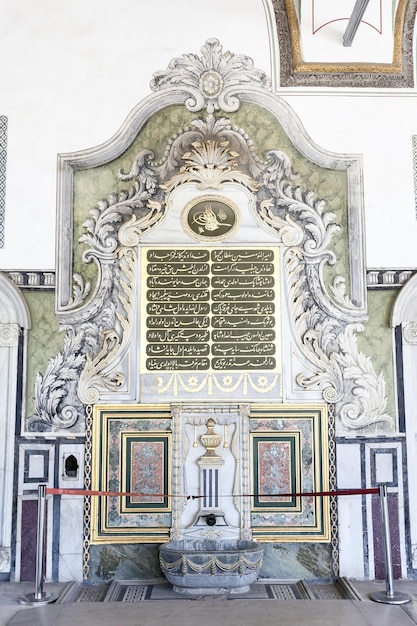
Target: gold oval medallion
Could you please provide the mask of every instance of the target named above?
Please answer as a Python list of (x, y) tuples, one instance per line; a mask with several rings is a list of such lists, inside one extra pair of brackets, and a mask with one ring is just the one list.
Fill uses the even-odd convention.
[(239, 212), (237, 206), (230, 200), (220, 196), (212, 195), (197, 198), (188, 203), (183, 210), (182, 219), (182, 223), (185, 231), (195, 239), (210, 241), (219, 240), (227, 238), (235, 231), (239, 224)]

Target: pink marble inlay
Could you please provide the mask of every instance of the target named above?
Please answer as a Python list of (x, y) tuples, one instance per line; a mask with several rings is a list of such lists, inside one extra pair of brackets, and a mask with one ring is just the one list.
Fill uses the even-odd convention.
[(290, 498), (286, 498), (278, 497), (274, 494), (291, 492), (291, 449), (289, 441), (273, 441), (258, 441), (258, 491), (259, 495), (258, 499), (259, 503), (263, 502), (280, 501), (290, 501)]
[(137, 503), (164, 503), (164, 444), (160, 441), (136, 441), (131, 444), (131, 490), (144, 495), (132, 497), (131, 501)]

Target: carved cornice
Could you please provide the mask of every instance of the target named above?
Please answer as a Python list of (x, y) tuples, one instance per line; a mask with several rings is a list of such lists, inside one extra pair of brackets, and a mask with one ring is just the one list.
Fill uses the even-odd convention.
[(55, 271), (33, 270), (10, 270), (5, 273), (8, 277), (16, 286), (25, 291), (32, 290), (55, 290)]
[(394, 32), (394, 39), (393, 62), (369, 64), (365, 63), (308, 63), (303, 61), (302, 54), (298, 19), (295, 9), (293, 0), (272, 0), (275, 14), (280, 54), (280, 76), (281, 86), (289, 87), (302, 86), (322, 87), (393, 88), (405, 88), (414, 86), (413, 54), (413, 40), (414, 24), (417, 7), (417, 0), (399, 0), (395, 19)]
[[(367, 278), (366, 283), (368, 289), (385, 289), (400, 288), (415, 274), (416, 270), (408, 268), (401, 269), (395, 268), (376, 269), (372, 268), (366, 269)], [(10, 270), (3, 273), (18, 287), (22, 290), (55, 290), (55, 272), (42, 270)], [(280, 231), (283, 235), (283, 243), (289, 245), (296, 242), (295, 231), (288, 222), (287, 224), (282, 224)], [(264, 220), (268, 220), (267, 215), (268, 211), (264, 209), (265, 215)], [(129, 227), (134, 226), (130, 223)]]
[(416, 270), (412, 269), (373, 269), (369, 268), (367, 271), (367, 288), (371, 290), (392, 289), (399, 289), (414, 275)]

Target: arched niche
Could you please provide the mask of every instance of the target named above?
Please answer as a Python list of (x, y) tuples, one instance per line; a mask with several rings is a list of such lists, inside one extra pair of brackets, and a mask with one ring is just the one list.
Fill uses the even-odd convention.
[(4, 275), (0, 273), (0, 397), (2, 401), (2, 409), (0, 413), (0, 492), (2, 496), (0, 500), (0, 576), (9, 574), (11, 567), (11, 559), (12, 508), (10, 504), (13, 496), (14, 452), (16, 413), (19, 405), (18, 390), (18, 380), (22, 373), (20, 370), (25, 343), (27, 330), (31, 327), (31, 320), (29, 310), (23, 297), (16, 288)]

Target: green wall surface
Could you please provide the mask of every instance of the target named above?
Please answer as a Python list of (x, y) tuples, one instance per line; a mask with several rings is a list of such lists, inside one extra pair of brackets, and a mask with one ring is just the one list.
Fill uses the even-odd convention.
[(394, 417), (396, 413), (395, 382), (394, 377), (394, 359), (393, 332), (390, 326), (390, 319), (393, 305), (398, 294), (398, 290), (391, 289), (387, 290), (368, 290), (368, 308), (369, 320), (364, 326), (364, 331), (358, 334), (358, 349), (371, 358), (372, 362), (377, 373), (381, 372), (385, 376), (386, 386), (387, 403), (386, 412)]
[(59, 331), (59, 325), (55, 316), (55, 293), (52, 291), (25, 291), (24, 296), (30, 311), (32, 322), (32, 327), (28, 334), (27, 375), (27, 379), (26, 396), (27, 400), (26, 411), (26, 416), (31, 416), (34, 412), (34, 387), (36, 375), (40, 373), (43, 375), (47, 367), (48, 362), (51, 357), (55, 357), (62, 349), (64, 337), (63, 333)]

